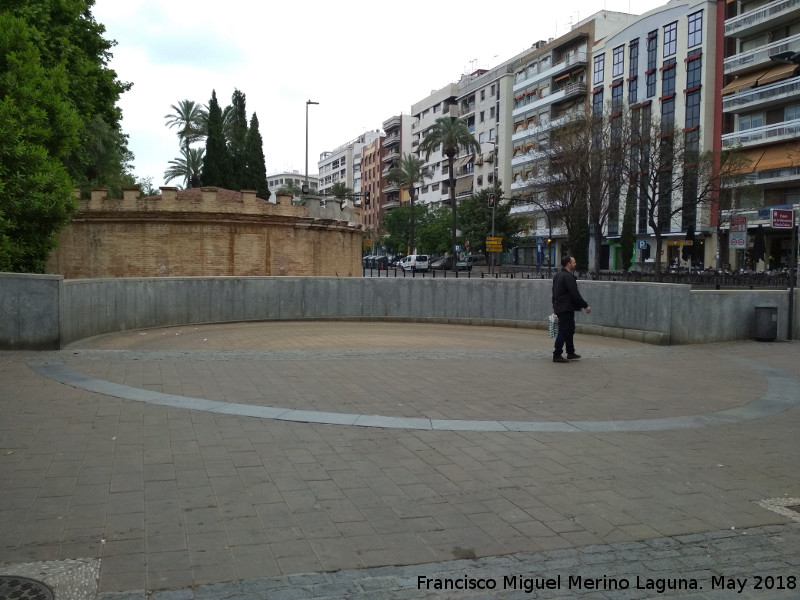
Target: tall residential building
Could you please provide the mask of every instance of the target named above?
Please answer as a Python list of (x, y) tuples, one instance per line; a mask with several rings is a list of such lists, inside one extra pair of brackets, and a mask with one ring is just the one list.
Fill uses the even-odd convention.
[[(715, 85), (717, 36), (716, 16), (717, 0), (672, 0), (664, 6), (651, 10), (597, 44), (592, 54), (592, 78), (591, 99), (593, 115), (609, 114), (613, 129), (614, 120), (627, 110), (631, 123), (640, 124), (642, 131), (651, 123), (660, 128), (660, 144), (668, 143), (675, 135), (683, 137), (673, 142), (676, 148), (685, 148), (685, 157), (719, 149), (719, 137), (714, 126), (719, 87)], [(702, 183), (696, 170), (689, 163), (664, 165), (659, 170), (657, 192), (645, 189), (653, 184), (654, 178), (642, 177), (637, 190), (627, 193), (626, 181), (621, 183), (616, 196), (608, 201), (618, 210), (610, 212), (606, 226), (606, 242), (599, 260), (600, 268), (620, 268), (621, 261), (617, 250), (626, 201), (636, 201), (637, 262), (654, 261), (655, 239), (648, 220), (648, 204), (657, 199), (662, 239), (679, 241), (693, 230), (696, 234), (691, 253), (695, 265), (713, 263), (715, 245), (706, 243), (713, 229), (710, 207), (696, 204)], [(683, 246), (664, 244), (661, 262), (664, 266), (680, 259)]]
[(449, 198), (448, 168), (448, 159), (442, 152), (441, 146), (435, 149), (428, 157), (418, 151), (418, 146), (438, 118), (445, 116), (458, 116), (458, 112), (456, 99), (458, 95), (458, 84), (452, 83), (440, 89), (432, 91), (428, 97), (412, 105), (411, 110), (412, 123), (411, 128), (411, 148), (425, 163), (424, 167), (430, 171), (432, 177), (424, 182), (420, 189), (419, 200), (422, 204), (440, 205)]
[(510, 117), (512, 104), (513, 66), (516, 57), (488, 70), (481, 70), (462, 76), (459, 83), (458, 116), (464, 119), (480, 146), (480, 152), (473, 154), (467, 151), (459, 158), (456, 169), (456, 197), (463, 198), (484, 189), (493, 188), (496, 179), (502, 183), (503, 197), (509, 197), (511, 175), (510, 164), (507, 160), (512, 122)]
[[(361, 162), (360, 166), (361, 174), (362, 206), (362, 223), (373, 240), (373, 248), (381, 229), (381, 220), (384, 209), (385, 199), (381, 192), (383, 185), (383, 159), (385, 155), (384, 138), (378, 137), (361, 148)], [(369, 192), (369, 204), (365, 201)]]
[[(381, 174), (385, 178), (391, 169), (399, 165), (403, 155), (411, 153), (411, 116), (402, 114), (388, 119), (383, 123), (384, 136), (383, 141), (384, 154), (382, 160), (383, 166)], [(390, 210), (408, 202), (409, 196), (408, 191), (397, 184), (384, 183), (381, 193), (384, 210)]]
[(380, 137), (380, 131), (368, 131), (331, 151), (322, 152), (318, 161), (319, 179), (319, 193), (323, 195), (327, 194), (335, 183), (340, 182), (357, 193), (361, 193), (361, 154), (362, 148)]
[(554, 129), (568, 122), (585, 117), (590, 107), (589, 83), (591, 79), (590, 67), (593, 48), (607, 42), (607, 36), (636, 19), (635, 15), (606, 11), (601, 11), (574, 25), (570, 32), (555, 39), (536, 42), (529, 51), (518, 56), (514, 63), (512, 126), (510, 145), (511, 195), (515, 197), (510, 213), (528, 218), (528, 227), (521, 238), (516, 259), (518, 263), (531, 265), (556, 264), (561, 241), (566, 235), (566, 228), (555, 217), (552, 200), (547, 198), (544, 188), (547, 160), (543, 149), (547, 147)]
[[(787, 229), (771, 229), (770, 208), (795, 209), (800, 205), (800, 148), (796, 142), (800, 130), (800, 77), (797, 72), (800, 55), (800, 2), (793, 0), (774, 1), (760, 0), (728, 0), (724, 5), (724, 62), (721, 67), (726, 84), (722, 90), (722, 131), (721, 142), (723, 149), (738, 148), (750, 159), (748, 182), (754, 186), (755, 194), (735, 194), (733, 210), (721, 213), (721, 228), (728, 229), (732, 217), (745, 217), (749, 234), (747, 243), (740, 249), (731, 249), (729, 244), (721, 245), (722, 262), (733, 267), (759, 270), (787, 267), (791, 264), (791, 232)], [(765, 239), (764, 260), (759, 262), (753, 260), (753, 246), (760, 226)]]

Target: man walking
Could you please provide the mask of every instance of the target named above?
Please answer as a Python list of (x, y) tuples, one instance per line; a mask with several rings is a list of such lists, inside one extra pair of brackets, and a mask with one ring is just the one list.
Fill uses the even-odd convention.
[[(573, 274), (576, 264), (575, 257), (566, 256), (562, 258), (562, 270), (557, 273), (553, 280), (552, 300), (553, 312), (558, 316), (558, 334), (555, 341), (555, 347), (553, 355), (553, 362), (560, 363), (566, 363), (570, 360), (580, 359), (580, 355), (576, 354), (573, 340), (575, 329), (575, 312), (585, 308), (587, 314), (591, 312), (591, 308), (578, 291), (576, 278)], [(562, 356), (564, 345), (566, 345), (567, 355), (566, 359)]]

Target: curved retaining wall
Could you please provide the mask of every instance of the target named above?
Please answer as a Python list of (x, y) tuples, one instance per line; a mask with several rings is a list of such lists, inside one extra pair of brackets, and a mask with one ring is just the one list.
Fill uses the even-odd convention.
[[(204, 323), (275, 320), (343, 319), (347, 320), (384, 319), (545, 328), (550, 311), (550, 280), (495, 279), (276, 277), (133, 278), (65, 280), (59, 276), (0, 274), (0, 349), (54, 349), (93, 335), (143, 328)], [(754, 338), (755, 306), (777, 306), (777, 338), (786, 339), (789, 298), (786, 290), (691, 291), (686, 285), (615, 282), (579, 281), (580, 290), (594, 311), (577, 317), (579, 333), (606, 335), (657, 344), (699, 343)], [(797, 339), (800, 329), (795, 319), (793, 338)]]

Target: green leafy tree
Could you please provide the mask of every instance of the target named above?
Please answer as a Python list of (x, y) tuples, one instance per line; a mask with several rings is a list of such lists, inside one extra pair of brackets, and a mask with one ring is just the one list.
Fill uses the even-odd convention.
[[(395, 208), (385, 214), (382, 219), (382, 225), (385, 233), (383, 243), (390, 252), (397, 253), (406, 253), (408, 248), (414, 248), (410, 243), (411, 230), (410, 229), (412, 222), (422, 223), (426, 220), (428, 211), (427, 206), (416, 204), (413, 208), (415, 213), (413, 219), (410, 214), (412, 210), (410, 203), (396, 208)], [(422, 251), (426, 252), (433, 251), (425, 247)]]
[(386, 177), (387, 182), (396, 184), (403, 188), (407, 188), (409, 192), (409, 203), (411, 208), (408, 212), (408, 216), (410, 220), (409, 229), (409, 251), (413, 252), (415, 248), (415, 237), (414, 233), (415, 217), (414, 203), (416, 195), (416, 186), (431, 176), (430, 172), (424, 168), (424, 162), (419, 157), (412, 155), (404, 154), (399, 165), (390, 170)]
[[(443, 154), (448, 158), (448, 172), (449, 200), (452, 211), (451, 238), (451, 249), (454, 253), (457, 242), (457, 217), (455, 191), (455, 177), (454, 166), (455, 158), (461, 150), (467, 150), (480, 152), (480, 145), (470, 131), (465, 121), (457, 117), (439, 117), (420, 143), (418, 151), (426, 153), (426, 162), (434, 149), (441, 145)], [(454, 262), (453, 270), (457, 270)]]
[(201, 186), (201, 174), (205, 150), (202, 148), (187, 148), (183, 147), (181, 151), (182, 157), (169, 161), (169, 167), (164, 173), (164, 178), (166, 184), (176, 178), (183, 178), (185, 189)]
[(104, 39), (105, 27), (95, 21), (91, 11), (95, 0), (67, 0), (56, 2), (45, 0), (4, 0), (0, 9), (4, 15), (16, 17), (25, 22), (30, 29), (28, 38), (31, 44), (38, 49), (40, 64), (48, 73), (60, 68), (65, 70), (68, 85), (63, 94), (78, 116), (76, 141), (62, 154), (56, 157), (63, 162), (76, 185), (83, 188), (102, 186), (111, 188), (111, 194), (121, 194), (120, 184), (129, 185), (134, 181), (129, 172), (132, 156), (127, 148), (127, 137), (121, 131), (122, 115), (117, 103), (122, 93), (130, 89), (132, 84), (119, 82), (115, 71), (107, 67), (112, 55), (110, 51), (116, 42)]
[(67, 222), (76, 209), (73, 194), (74, 185), (62, 160), (80, 144), (79, 132), (83, 123), (68, 95), (70, 85), (68, 72), (64, 65), (46, 66), (35, 43), (38, 33), (24, 21), (6, 12), (0, 14), (0, 271), (27, 272), (43, 272), (48, 255), (56, 245), (58, 232)]
[(177, 132), (182, 150), (182, 154), (186, 155), (191, 144), (204, 139), (206, 134), (207, 112), (202, 106), (194, 101), (185, 99), (170, 107), (173, 112), (164, 116), (169, 128), (177, 127)]
[[(469, 249), (475, 253), (486, 253), (485, 240), (492, 232), (492, 210), (488, 206), (488, 199), (490, 194), (494, 194), (496, 199), (501, 197), (502, 190), (498, 182), (492, 190), (488, 188), (479, 191), (463, 201), (459, 211), (459, 228), (465, 241), (470, 240)], [(495, 237), (503, 237), (503, 248), (508, 247), (514, 235), (525, 228), (526, 219), (510, 215), (511, 204), (507, 202), (497, 203), (494, 210), (495, 224)]]
[(294, 197), (299, 197), (302, 193), (302, 188), (298, 180), (288, 178), (282, 186), (278, 190), (278, 194), (290, 194)]
[(329, 194), (338, 200), (344, 200), (353, 197), (353, 191), (351, 188), (347, 187), (345, 183), (338, 181), (331, 186)]
[(442, 207), (434, 209), (428, 209), (425, 206), (426, 210), (417, 220), (418, 225), (416, 234), (418, 250), (425, 253), (432, 254), (436, 254), (453, 253), (451, 233), (451, 216), (450, 212), (446, 207)]
[(214, 90), (208, 106), (208, 131), (201, 178), (203, 185), (220, 187), (232, 190), (231, 160), (224, 133), (222, 112)]
[(269, 199), (271, 195), (268, 185), (266, 170), (265, 159), (263, 151), (263, 140), (259, 130), (259, 122), (256, 113), (253, 113), (247, 133), (245, 154), (246, 164), (246, 176), (241, 189), (253, 189), (257, 191), (257, 196), (265, 200)]

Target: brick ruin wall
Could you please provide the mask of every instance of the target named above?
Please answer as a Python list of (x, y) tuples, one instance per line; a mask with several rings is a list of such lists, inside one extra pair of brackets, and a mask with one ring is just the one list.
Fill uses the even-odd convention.
[(198, 276), (361, 276), (362, 227), (357, 209), (333, 203), (321, 207), (318, 199), (308, 199), (306, 205), (293, 205), (291, 196), (279, 196), (277, 204), (258, 199), (253, 191), (236, 192), (214, 188), (181, 192), (174, 188), (162, 188), (162, 195), (141, 198), (136, 190), (124, 190), (124, 199), (109, 199), (105, 190), (92, 190), (90, 199), (80, 199), (78, 213), (60, 234), (58, 246), (48, 262), (45, 272), (71, 278)]

